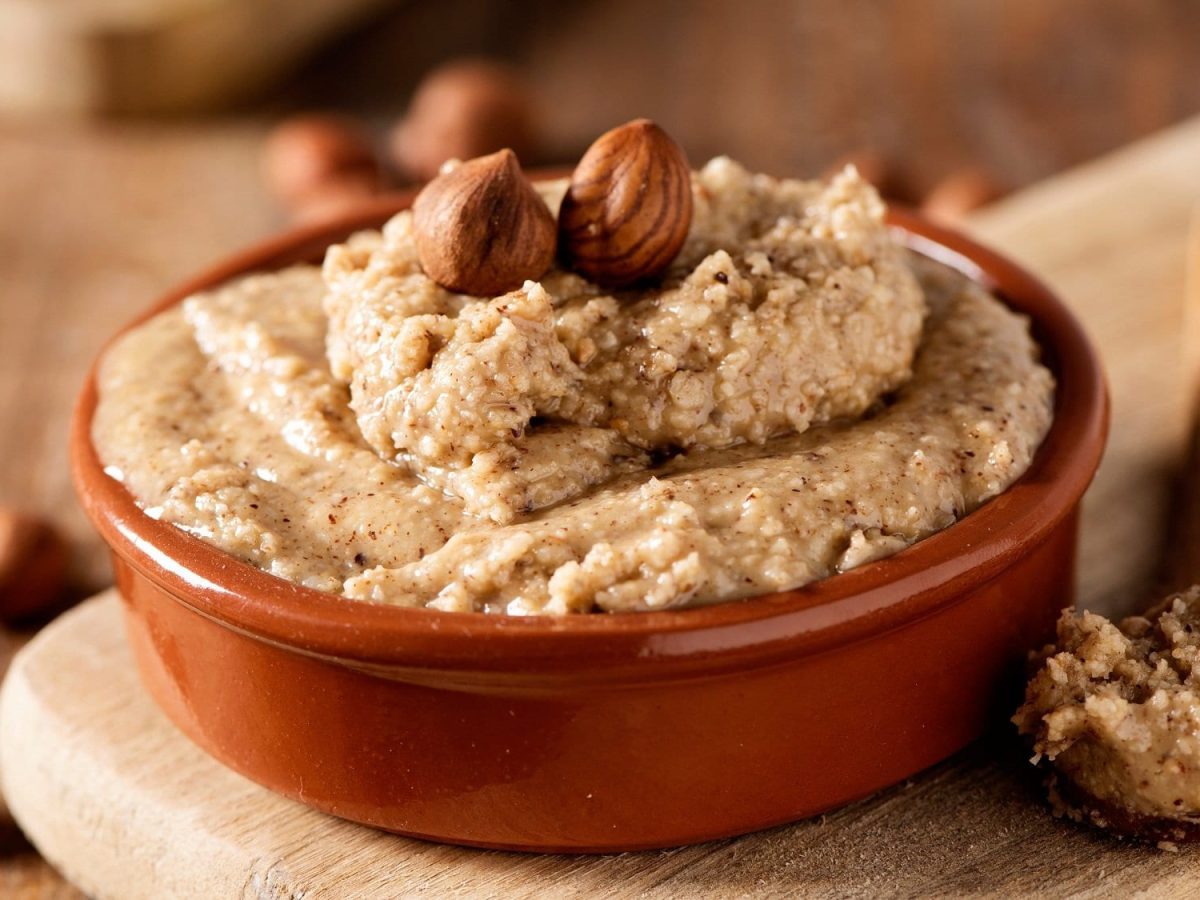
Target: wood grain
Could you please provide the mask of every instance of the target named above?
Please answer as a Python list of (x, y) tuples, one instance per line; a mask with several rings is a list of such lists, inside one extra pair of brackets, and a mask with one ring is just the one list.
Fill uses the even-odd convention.
[(0, 331), (0, 504), (29, 509), (59, 523), (77, 549), (73, 575), (84, 588), (99, 589), (111, 580), (104, 551), (73, 500), (66, 460), (66, 436), (71, 409), (84, 374), (104, 341), (122, 324), (178, 279), (284, 224), (259, 185), (257, 170), (261, 126), (236, 124), (228, 127), (78, 127), (0, 128)]
[[(52, 519), (71, 540), (74, 592), (83, 596), (112, 582), (106, 552), (75, 502), (66, 463), (66, 435), (74, 398), (92, 359), (115, 329), (181, 277), (285, 224), (260, 186), (257, 163), (265, 125), (248, 121), (223, 124), (152, 126), (0, 124), (0, 396), (0, 504), (27, 509)], [(0, 818), (0, 897), (43, 899), (80, 896), (23, 842), (6, 816)]]
[(1173, 498), (1167, 541), (1175, 549), (1165, 560), (1165, 584), (1170, 591), (1180, 591), (1200, 581), (1200, 201), (1192, 211), (1187, 247), (1182, 336), (1182, 382), (1185, 396), (1190, 397), (1190, 435), (1183, 463), (1173, 485)]
[(1200, 119), (1189, 123), (1023, 191), (971, 217), (967, 229), (1043, 276), (1078, 314), (1100, 351), (1112, 391), (1113, 417), (1108, 449), (1096, 480), (1085, 499), (1080, 564), (1080, 605), (1110, 615), (1124, 615), (1142, 607), (1165, 585), (1164, 559), (1177, 551), (1166, 544), (1174, 471), (1181, 464), (1188, 439), (1192, 395), (1184, 360), (1184, 298), (1189, 222), (1193, 205), (1200, 196)]

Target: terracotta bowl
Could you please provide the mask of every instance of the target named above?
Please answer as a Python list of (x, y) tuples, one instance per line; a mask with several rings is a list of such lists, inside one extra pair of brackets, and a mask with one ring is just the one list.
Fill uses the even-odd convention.
[[(903, 240), (980, 280), (1029, 317), (1058, 381), (1055, 423), (1027, 474), (1009, 490), (950, 528), (888, 559), (797, 590), (694, 610), (555, 618), (450, 613), (355, 603), (274, 578), (142, 513), (121, 484), (105, 475), (89, 437), (97, 393), (93, 373), (77, 405), (71, 445), (75, 483), (87, 512), (112, 550), (132, 648), (145, 686), (170, 718), (213, 757), (272, 790), (338, 816), (408, 835), (463, 844), (524, 850), (597, 852), (672, 846), (742, 833), (820, 813), (878, 790), (946, 758), (1007, 713), (1024, 653), (1048, 636), (1057, 611), (1072, 602), (1078, 503), (1100, 460), (1107, 422), (1106, 390), (1097, 360), (1077, 322), (1044, 286), (1011, 263), (961, 236), (897, 212), (892, 221)], [(168, 293), (146, 316), (237, 274), (320, 259), (326, 246), (359, 228), (378, 225), (408, 200), (398, 196), (336, 223), (299, 230), (251, 250)]]

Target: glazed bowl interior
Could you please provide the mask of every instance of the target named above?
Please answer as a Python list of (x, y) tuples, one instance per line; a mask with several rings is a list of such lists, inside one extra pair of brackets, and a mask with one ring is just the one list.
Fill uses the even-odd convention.
[[(407, 666), (463, 673), (519, 669), (529, 674), (577, 670), (580, 651), (586, 650), (589, 672), (607, 677), (623, 672), (638, 678), (718, 671), (752, 661), (762, 664), (803, 649), (816, 651), (895, 627), (955, 601), (964, 583), (985, 580), (1034, 547), (1073, 510), (1098, 465), (1107, 424), (1107, 396), (1100, 366), (1077, 322), (1047, 288), (1013, 264), (956, 233), (902, 211), (892, 211), (888, 218), (898, 238), (911, 248), (955, 268), (999, 295), (1009, 306), (1031, 318), (1034, 334), (1057, 381), (1054, 423), (1026, 473), (1008, 489), (956, 523), (893, 556), (794, 590), (684, 610), (556, 617), (443, 612), (353, 601), (296, 585), (238, 561), (169, 524), (147, 517), (120, 483), (106, 475), (89, 436), (98, 394), (94, 369), (82, 392), (73, 423), (72, 462), (78, 491), (88, 513), (112, 548), (134, 567), (200, 614), (267, 641), (362, 666)], [(410, 195), (394, 195), (333, 223), (303, 228), (266, 243), (178, 288), (149, 310), (138, 322), (198, 291), (248, 272), (275, 269), (298, 262), (319, 262), (327, 246), (362, 228), (377, 227), (412, 200)]]

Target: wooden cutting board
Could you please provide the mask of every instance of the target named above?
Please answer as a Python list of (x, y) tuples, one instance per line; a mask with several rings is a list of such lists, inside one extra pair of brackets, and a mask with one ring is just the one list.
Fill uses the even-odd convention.
[(674, 898), (757, 895), (810, 897), (1128, 895), (1136, 889), (1152, 889), (1155, 896), (1193, 896), (1200, 873), (1200, 857), (1125, 845), (1050, 817), (1019, 745), (1003, 729), (947, 763), (867, 800), (826, 816), (749, 836), (669, 851), (600, 857), (532, 855), (456, 848), (393, 836), (324, 815), (271, 793), (215, 763), (170, 725), (139, 686), (124, 638), (118, 596), (109, 591), (65, 615), (19, 654), (0, 696), (0, 774), (16, 818), (46, 858), (90, 896), (102, 898), (389, 898), (406, 896), (507, 897), (630, 896)]
[[(388, 836), (327, 817), (263, 791), (207, 759), (167, 724), (137, 687), (120, 635), (111, 594), (62, 618), (21, 653), (5, 686), (0, 717), (0, 771), (14, 811), (37, 845), (82, 887), (98, 896), (316, 896), (645, 894), (670, 897), (747, 894), (869, 897), (921, 895), (1056, 895), (1127, 896), (1141, 889), (1157, 896), (1190, 896), (1200, 881), (1200, 850), (1171, 854), (1123, 844), (1051, 818), (1007, 725), (956, 758), (897, 787), (829, 816), (734, 840), (670, 851), (596, 858), (533, 856), (457, 849)], [(1107, 361), (1114, 397), (1114, 431), (1108, 455), (1084, 508), (1080, 603), (1110, 613), (1130, 611), (1145, 602), (1159, 574), (1172, 479), (1188, 434), (1187, 369), (1181, 348), (1187, 220), (1200, 192), (1200, 124), (1199, 120), (1015, 196), (973, 219), (970, 230), (1043, 274), (1080, 313)]]

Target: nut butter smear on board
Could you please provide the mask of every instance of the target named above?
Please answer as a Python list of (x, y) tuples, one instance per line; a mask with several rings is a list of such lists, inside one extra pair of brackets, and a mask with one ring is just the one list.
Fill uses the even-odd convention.
[(638, 119), (599, 138), (571, 179), (530, 185), (510, 152), (447, 167), (407, 212), (329, 249), (323, 265), (248, 276), (191, 298), (124, 335), (105, 356), (93, 437), (100, 456), (145, 510), (274, 575), (355, 599), (444, 610), (523, 614), (650, 610), (715, 603), (795, 587), (893, 553), (949, 525), (1007, 487), (1026, 469), (1050, 424), (1054, 386), (1024, 320), (966, 277), (898, 247), (883, 222), (884, 204), (851, 167), (827, 182), (771, 179), (719, 157), (693, 173), (678, 146), (654, 124)]
[(1057, 814), (1129, 837), (1156, 842), (1165, 849), (1175, 849), (1175, 843), (1200, 841), (1200, 585), (1170, 596), (1143, 613), (1115, 623), (1094, 613), (1065, 610), (1058, 623), (1056, 642), (1043, 649), (1038, 669), (1027, 685), (1025, 701), (1013, 719), (1021, 733), (1032, 739), (1035, 763), (1047, 768), (1051, 803)]

